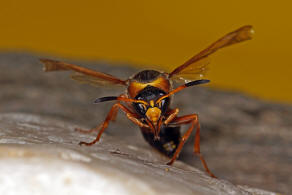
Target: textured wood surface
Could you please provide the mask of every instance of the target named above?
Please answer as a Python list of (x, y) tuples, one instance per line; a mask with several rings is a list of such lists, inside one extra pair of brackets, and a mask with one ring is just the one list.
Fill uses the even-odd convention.
[[(176, 95), (173, 102), (172, 107), (179, 107), (182, 114), (199, 113), (202, 128), (201, 137), (201, 150), (211, 170), (218, 177), (239, 185), (246, 185), (267, 190), (285, 193), (291, 192), (292, 180), (292, 130), (292, 106), (265, 102), (233, 92), (226, 92), (199, 87), (195, 87), (186, 90)], [(104, 118), (112, 103), (93, 105), (94, 99), (101, 96), (118, 95), (125, 89), (96, 88), (76, 83), (70, 79), (67, 73), (43, 73), (41, 65), (38, 61), (38, 57), (45, 57), (13, 53), (1, 53), (0, 58), (0, 84), (1, 88), (0, 99), (0, 113), (7, 113), (13, 112), (34, 114), (40, 116), (49, 116), (70, 123), (89, 128), (99, 124)], [(120, 113), (116, 122), (111, 124), (107, 130), (106, 134), (139, 148), (152, 151), (156, 155), (155, 151), (143, 140), (138, 128), (133, 125)], [(73, 62), (78, 64), (88, 66), (124, 79), (138, 71), (125, 67), (114, 67), (105, 63)], [(193, 138), (189, 139), (180, 157), (182, 161), (197, 168), (203, 169), (200, 162), (192, 153)], [(82, 140), (92, 140), (94, 135), (82, 136)]]

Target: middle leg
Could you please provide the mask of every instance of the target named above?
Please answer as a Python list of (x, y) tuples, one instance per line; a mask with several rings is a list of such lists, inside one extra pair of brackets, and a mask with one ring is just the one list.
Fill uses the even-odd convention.
[(180, 117), (175, 118), (170, 124), (180, 125), (183, 124), (187, 124), (191, 123), (191, 125), (181, 139), (180, 143), (175, 152), (172, 158), (167, 164), (170, 165), (176, 160), (180, 153), (184, 144), (191, 134), (195, 126), (197, 127), (196, 130), (194, 148), (194, 152), (200, 159), (204, 167), (206, 172), (212, 177), (216, 178), (216, 177), (209, 169), (206, 162), (203, 157), (203, 156), (200, 152), (200, 125), (198, 119), (198, 115), (196, 114), (190, 114), (192, 115), (188, 115)]
[(192, 115), (181, 116), (183, 117), (178, 117), (174, 118), (174, 120), (170, 122), (170, 124), (179, 125), (185, 124), (189, 124), (190, 122), (191, 126), (189, 128), (182, 137), (180, 142), (173, 156), (169, 162), (166, 164), (171, 165), (172, 165), (179, 155), (183, 147), (183, 146), (191, 134), (196, 124), (198, 129), (199, 127), (200, 129), (198, 121), (198, 116), (195, 114), (190, 114)]

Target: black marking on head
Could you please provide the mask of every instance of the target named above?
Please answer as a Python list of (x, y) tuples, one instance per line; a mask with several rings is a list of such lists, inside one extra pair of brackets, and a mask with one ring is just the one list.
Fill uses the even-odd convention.
[(185, 86), (188, 87), (196, 85), (203, 84), (210, 82), (210, 80), (203, 79), (201, 80), (197, 80), (186, 83)]
[(167, 93), (162, 90), (156, 87), (149, 85), (147, 86), (142, 90), (141, 90), (135, 98), (135, 99), (139, 100), (143, 100), (147, 102), (151, 101), (149, 100), (154, 100), (154, 101), (158, 99), (160, 97), (166, 94)]
[[(135, 99), (140, 100), (147, 101), (145, 102), (150, 102), (150, 100), (153, 100), (154, 102), (162, 96), (166, 94), (163, 90), (160, 89), (149, 85), (142, 90), (141, 90), (135, 98)], [(170, 99), (168, 96), (167, 98), (165, 98), (160, 108), (159, 105), (154, 105), (157, 107), (161, 110), (162, 114), (161, 112), (162, 116), (166, 111), (170, 103)], [(142, 108), (142, 106), (137, 103), (133, 103), (133, 105), (136, 111), (142, 116), (144, 116), (148, 108), (146, 110)], [(149, 108), (149, 105), (148, 106)]]
[(140, 82), (144, 82), (145, 83), (150, 82), (156, 79), (157, 79), (157, 78), (161, 73), (157, 71), (153, 70), (145, 70), (143, 71), (142, 71), (136, 74), (133, 78), (134, 79)]

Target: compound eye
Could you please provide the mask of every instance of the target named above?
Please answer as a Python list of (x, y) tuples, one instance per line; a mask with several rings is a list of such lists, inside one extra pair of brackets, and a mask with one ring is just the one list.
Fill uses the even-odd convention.
[(147, 110), (146, 105), (142, 104), (143, 103), (139, 103), (137, 104), (139, 109), (141, 113), (145, 114), (146, 112), (146, 108)]
[(161, 109), (165, 104), (165, 99), (162, 99), (158, 104), (159, 108)]

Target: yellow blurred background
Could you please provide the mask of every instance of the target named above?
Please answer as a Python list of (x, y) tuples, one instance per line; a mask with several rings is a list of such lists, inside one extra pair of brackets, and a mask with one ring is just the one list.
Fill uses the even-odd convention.
[(292, 27), (290, 19), (292, 18), (292, 2), (287, 0), (277, 1), (256, 1), (252, 0), (238, 1), (227, 0), (215, 1), (189, 0), (175, 1), (135, 0), (85, 0), (81, 1), (67, 0), (52, 0), (48, 1), (26, 0), (10, 0), (1, 2), (0, 11), (0, 51), (25, 51), (49, 54), (58, 57), (89, 60), (105, 60), (111, 62), (121, 62), (144, 67), (156, 65), (167, 69), (172, 69), (179, 65), (214, 41), (229, 32), (234, 30), (243, 25), (250, 24), (254, 26), (255, 32), (254, 39), (225, 49), (213, 55), (208, 77), (212, 82), (211, 87), (236, 90), (244, 92), (256, 97), (268, 100), (287, 102), (292, 103), (292, 91), (291, 82), (292, 68), (290, 58), (292, 53), (290, 49), (292, 41)]

